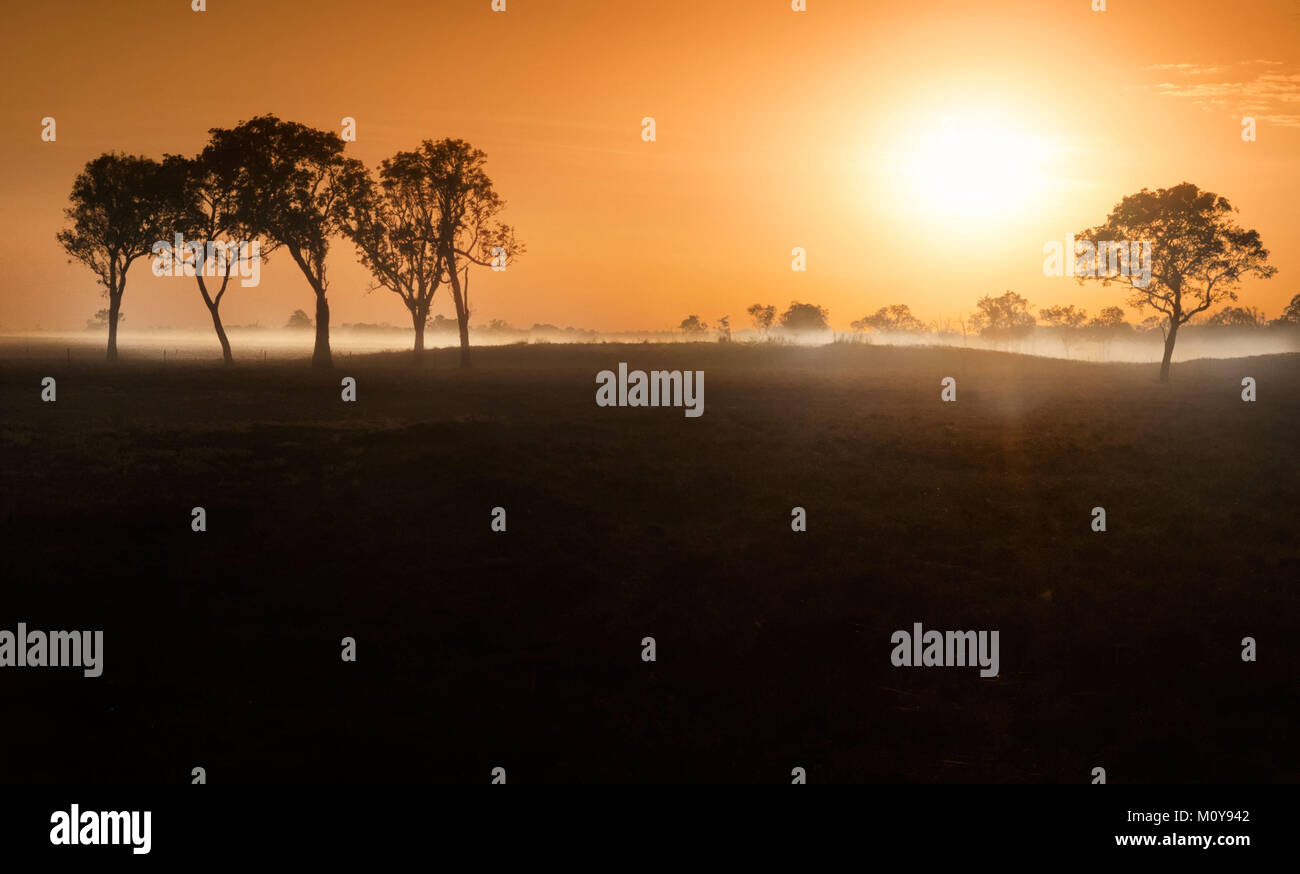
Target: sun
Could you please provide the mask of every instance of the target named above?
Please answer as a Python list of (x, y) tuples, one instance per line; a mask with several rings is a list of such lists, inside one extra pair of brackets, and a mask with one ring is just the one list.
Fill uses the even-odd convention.
[(1044, 165), (1053, 152), (1047, 140), (999, 118), (967, 113), (932, 116), (906, 128), (894, 149), (889, 166), (896, 194), (910, 210), (930, 218), (969, 220), (1008, 217), (1025, 211), (1049, 197), (1050, 177)]

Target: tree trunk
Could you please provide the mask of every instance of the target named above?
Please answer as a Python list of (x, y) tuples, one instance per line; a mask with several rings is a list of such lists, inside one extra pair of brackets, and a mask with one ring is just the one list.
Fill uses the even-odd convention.
[(224, 363), (228, 365), (234, 364), (230, 345), (222, 323), (220, 319), (217, 305), (209, 305), (209, 307), (215, 330), (221, 345)]
[(460, 369), (469, 369), (469, 307), (465, 306), (465, 298), (460, 289), (460, 273), (456, 272), (455, 261), (450, 261), (452, 268), (447, 272), (451, 279), (451, 299), (456, 305), (456, 322), (460, 327)]
[(1178, 329), (1178, 323), (1176, 319), (1171, 319), (1170, 328), (1165, 340), (1165, 345), (1160, 374), (1160, 382), (1169, 382), (1171, 364), (1171, 360)]
[(468, 323), (468, 313), (458, 313), (460, 344), (460, 366), (463, 370), (471, 368)]
[(470, 359), (469, 334), (468, 324), (469, 314), (464, 298), (457, 269), (453, 266), (449, 272), (458, 323), (460, 339), (460, 368), (467, 369), (471, 368)]
[(317, 286), (316, 326), (315, 344), (312, 362), (313, 369), (332, 369), (332, 363), (329, 339), (329, 309), (324, 290)]
[(414, 333), (414, 342), (413, 355), (417, 361), (424, 349), (424, 336), (427, 313), (418, 309), (412, 313)]
[(107, 361), (118, 361), (117, 342), (117, 328), (121, 301), (124, 288), (123, 282), (123, 289), (110, 294), (110, 301), (108, 327)]

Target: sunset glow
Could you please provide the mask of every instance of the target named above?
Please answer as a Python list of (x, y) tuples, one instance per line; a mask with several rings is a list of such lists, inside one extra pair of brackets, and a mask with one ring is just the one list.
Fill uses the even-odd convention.
[[(51, 41), (39, 6), (22, 4), (7, 19), (12, 46), (0, 66), (12, 89), (0, 115), (10, 135), (0, 144), (6, 214), (0, 248), (8, 276), (0, 300), (0, 330), (78, 329), (103, 304), (91, 277), (64, 257), (54, 239), (74, 176), (91, 157), (110, 150), (153, 156), (196, 152), (212, 126), (229, 126), (264, 112), (336, 132), (346, 116), (358, 123), (347, 153), (369, 166), (426, 138), (463, 137), (480, 149), (529, 254), (507, 271), (475, 278), (475, 321), (568, 325), (605, 331), (668, 330), (692, 312), (709, 321), (763, 301), (815, 300), (838, 329), (884, 305), (905, 302), (925, 321), (959, 317), (981, 296), (1013, 287), (1038, 305), (1072, 301), (1092, 312), (1119, 303), (1114, 290), (1042, 275), (1042, 244), (1099, 221), (1127, 193), (1189, 181), (1229, 198), (1246, 226), (1259, 230), (1280, 275), (1243, 285), (1243, 301), (1275, 316), (1300, 288), (1300, 233), (1292, 205), (1300, 201), (1297, 26), (1293, 3), (1262, 3), (1246, 18), (1230, 4), (1165, 0), (1092, 11), (1089, 3), (941, 1), (899, 5), (820, 0), (798, 14), (781, 1), (757, 11), (751, 2), (668, 0), (653, 7), (584, 0), (511, 4), (507, 14), (480, 13), (480, 3), (415, 5), (376, 0), (359, 19), (348, 3), (222, 1), (199, 15), (182, 2), (161, 7), (152, 25), (166, 32), (191, 33), (199, 16), (206, 43), (222, 46), (220, 99), (166, 100), (178, 88), (163, 72), (190, 64), (191, 44), (180, 38), (112, 57), (112, 100), (86, 86), (109, 70), (99, 43), (130, 46), (139, 38), (138, 22), (101, 4), (82, 4), (77, 26)], [(310, 303), (288, 258), (271, 255), (258, 289), (236, 290), (222, 306), (231, 323), (281, 327), (291, 311)], [(126, 329), (205, 329), (208, 316), (194, 295), (133, 266)], [(337, 323), (404, 323), (404, 312), (392, 295), (366, 294), (370, 279), (342, 241), (330, 251), (331, 305)], [(436, 53), (392, 38), (391, 20), (408, 33), (455, 33)], [(793, 274), (788, 253), (797, 245), (808, 252), (808, 271)], [(1258, 141), (1242, 142), (1241, 117), (1257, 116)], [(58, 141), (41, 141), (40, 120), (58, 118)], [(657, 141), (641, 141), (641, 120), (656, 118)], [(451, 300), (439, 292), (433, 312), (451, 316)]]
[(1030, 135), (1016, 133), (992, 120), (955, 114), (944, 116), (928, 127), (907, 132), (914, 141), (914, 151), (900, 153), (903, 194), (916, 210), (932, 217), (968, 219), (982, 218), (995, 220), (1010, 213), (1041, 206), (1049, 193), (1049, 180), (1041, 167), (1050, 153), (1042, 141)]

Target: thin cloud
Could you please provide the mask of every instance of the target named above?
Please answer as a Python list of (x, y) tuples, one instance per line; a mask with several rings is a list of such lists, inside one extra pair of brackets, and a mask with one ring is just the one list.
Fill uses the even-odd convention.
[(1220, 72), (1224, 69), (1219, 66), (1205, 66), (1194, 64), (1162, 64), (1152, 65), (1140, 68), (1144, 71), (1170, 71), (1187, 75), (1206, 75)]
[(1143, 71), (1158, 71), (1173, 75), (1173, 81), (1164, 81), (1149, 85), (1135, 86), (1140, 90), (1152, 91), (1159, 96), (1190, 101), (1194, 105), (1217, 111), (1253, 116), (1259, 121), (1282, 127), (1300, 127), (1300, 116), (1295, 111), (1300, 106), (1300, 73), (1258, 70), (1285, 65), (1283, 61), (1255, 60), (1233, 65), (1236, 74), (1229, 81), (1205, 81), (1202, 77), (1222, 72), (1224, 68), (1220, 66), (1185, 63), (1162, 64), (1143, 67)]

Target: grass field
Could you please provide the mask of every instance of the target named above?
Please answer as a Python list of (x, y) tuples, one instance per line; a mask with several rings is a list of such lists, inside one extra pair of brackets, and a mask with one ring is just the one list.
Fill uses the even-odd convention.
[[(599, 344), (478, 348), (473, 372), (455, 370), (455, 350), (437, 350), (415, 367), (407, 355), (351, 356), (325, 376), (298, 362), (172, 365), (0, 358), (4, 594), (0, 628), (105, 629), (104, 676), (57, 669), (0, 671), (4, 781), (186, 782), (197, 765), (215, 782), (488, 781), (493, 766), (507, 767), (510, 782), (787, 781), (799, 765), (812, 781), (1088, 782), (1099, 765), (1112, 783), (1296, 781), (1297, 669), (1300, 355), (1183, 362), (1163, 386), (1153, 365), (1092, 364), (960, 349)], [(631, 367), (705, 371), (705, 413), (595, 406), (595, 373), (623, 361)], [(929, 629), (999, 629), (1002, 671), (892, 667), (890, 634), (920, 621)], [(507, 508), (508, 532), (489, 531), (492, 507)], [(940, 379), (957, 379), (957, 403), (940, 403)], [(57, 378), (57, 402), (40, 402), (41, 377)], [(341, 377), (357, 378), (357, 402), (340, 401)], [(793, 506), (807, 508), (809, 531), (790, 531)], [(342, 637), (357, 638), (358, 662), (340, 660)], [(1257, 638), (1259, 661), (1241, 661), (1242, 637)], [(207, 508), (208, 531), (190, 531), (193, 506)], [(1106, 508), (1108, 531), (1090, 531), (1092, 507)], [(1244, 376), (1258, 380), (1258, 402), (1240, 400)], [(657, 662), (641, 661), (642, 637), (656, 637)]]

